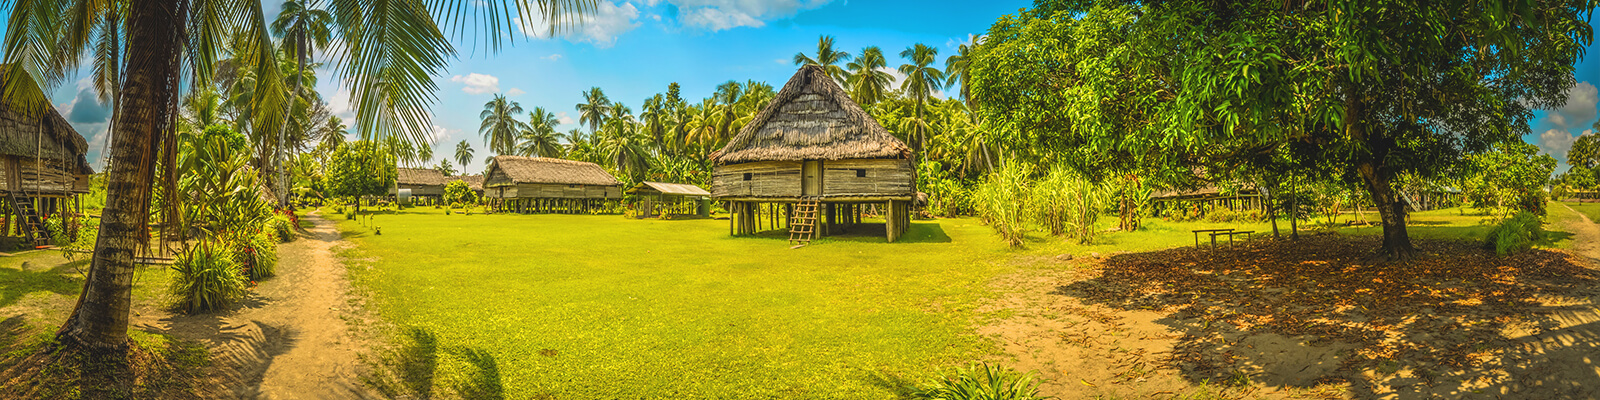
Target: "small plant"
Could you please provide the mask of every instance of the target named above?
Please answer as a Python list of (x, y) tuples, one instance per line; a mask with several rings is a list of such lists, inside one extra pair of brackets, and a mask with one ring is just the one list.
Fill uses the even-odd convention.
[(348, 220), (355, 220), (356, 218), (356, 213), (352, 211), (350, 212), (346, 212), (344, 217)]
[(1546, 233), (1542, 228), (1542, 222), (1540, 218), (1532, 213), (1524, 211), (1502, 221), (1489, 232), (1485, 240), (1485, 246), (1494, 249), (1496, 253), (1502, 256), (1524, 251), (1530, 250), (1535, 243), (1545, 239)]
[(87, 253), (93, 251), (97, 238), (97, 233), (98, 227), (92, 224), (85, 224), (78, 229), (77, 236), (71, 241), (61, 245), (64, 257), (70, 260), (74, 260), (80, 255), (87, 255)]
[(954, 374), (940, 378), (931, 384), (913, 389), (910, 394), (911, 399), (944, 400), (1035, 400), (1048, 398), (1039, 395), (1037, 383), (1033, 375), (1021, 373), (1010, 369), (984, 363), (979, 363), (966, 368), (958, 369)]
[(233, 259), (243, 270), (250, 281), (259, 281), (274, 276), (278, 258), (276, 253), (277, 241), (264, 231), (263, 233), (238, 239), (234, 246), (236, 250), (233, 254)]
[(204, 242), (186, 252), (179, 254), (172, 268), (176, 273), (168, 292), (178, 300), (178, 305), (187, 312), (192, 314), (222, 308), (245, 295), (246, 283), (232, 257), (222, 244), (211, 242)]
[(294, 238), (293, 225), (289, 217), (279, 215), (269, 220), (269, 230), (272, 234), (274, 239), (280, 242), (286, 242), (290, 241)]

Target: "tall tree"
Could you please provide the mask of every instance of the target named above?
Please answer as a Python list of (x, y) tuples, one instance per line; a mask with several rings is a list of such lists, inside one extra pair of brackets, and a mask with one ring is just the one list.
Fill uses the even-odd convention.
[(912, 138), (911, 143), (913, 150), (920, 155), (923, 150), (927, 135), (927, 124), (924, 118), (925, 105), (934, 92), (939, 91), (943, 86), (945, 79), (944, 74), (939, 70), (931, 66), (937, 60), (937, 49), (918, 43), (906, 49), (899, 54), (911, 63), (901, 65), (898, 70), (907, 77), (902, 83), (902, 91), (915, 102), (915, 134)]
[(490, 101), (485, 103), (484, 109), (480, 114), (480, 133), (484, 139), (486, 147), (497, 155), (505, 155), (514, 154), (516, 150), (516, 135), (526, 126), (516, 117), (524, 111), (517, 102), (509, 100), (504, 95), (498, 94)]
[(597, 132), (604, 123), (607, 116), (611, 111), (611, 102), (599, 87), (594, 87), (583, 93), (585, 101), (574, 106), (579, 113), (579, 123), (588, 125), (592, 132)]
[[(257, 88), (254, 103), (258, 131), (272, 131), (285, 109), (281, 80), (259, 0), (130, 0), (124, 1), (40, 0), (12, 3), (4, 40), (4, 62), (30, 74), (7, 74), (8, 88), (19, 87), (30, 75), (39, 77), (45, 88), (54, 87), (84, 59), (120, 70), (116, 83), (110, 152), (113, 161), (107, 171), (107, 198), (94, 253), (78, 303), (58, 336), (63, 343), (98, 348), (126, 348), (134, 252), (148, 222), (156, 169), (167, 168), (166, 178), (173, 176), (173, 120), (182, 90), (212, 84), (212, 71), (226, 32), (243, 32), (251, 45), (241, 64), (257, 72)], [(433, 79), (454, 51), (434, 21), (435, 16), (456, 25), (468, 23), (462, 16), (479, 8), (478, 3), (452, 2), (338, 0), (329, 9), (338, 27), (342, 80), (352, 87), (351, 103), (357, 114), (357, 131), (365, 137), (403, 135), (419, 143), (430, 129), (428, 106), (437, 88)], [(575, 16), (593, 11), (593, 2), (586, 0), (486, 0), (506, 12), (480, 19), (491, 50), (498, 50), (503, 27), (514, 26), (514, 18), (544, 18), (553, 29), (577, 23)], [(123, 26), (104, 36), (123, 41), (124, 52), (88, 51), (96, 26), (119, 25)], [(202, 66), (190, 70), (192, 80), (184, 82), (185, 66)], [(6, 102), (13, 104), (16, 90), (6, 90)]]
[(471, 160), (474, 152), (467, 140), (462, 140), (457, 144), (454, 156), (456, 160), (463, 169), (465, 169), (467, 165)]
[(1573, 79), (1573, 66), (1593, 38), (1589, 18), (1594, 0), (1535, 0), (1509, 3), (1445, 2), (1414, 0), (1293, 2), (1261, 0), (1222, 4), (1202, 1), (1146, 2), (1040, 3), (1042, 7), (1002, 19), (991, 28), (984, 44), (974, 49), (971, 68), (973, 91), (987, 128), (1030, 139), (1035, 148), (1101, 150), (1129, 156), (1106, 163), (1124, 163), (1217, 180), (1252, 168), (1251, 160), (1280, 151), (1307, 167), (1334, 170), (1339, 179), (1360, 185), (1383, 219), (1382, 251), (1392, 259), (1406, 259), (1416, 253), (1407, 233), (1405, 204), (1399, 193), (1400, 176), (1431, 179), (1492, 145), (1516, 142), (1527, 130), (1533, 109), (1560, 106)]
[(892, 75), (883, 70), (886, 66), (886, 60), (880, 49), (876, 46), (870, 46), (863, 49), (856, 60), (846, 64), (850, 71), (850, 82), (851, 94), (855, 101), (863, 105), (872, 105), (887, 98), (887, 93), (894, 80)]
[(796, 53), (793, 59), (794, 65), (814, 65), (821, 66), (827, 74), (842, 86), (848, 85), (849, 77), (847, 72), (837, 64), (851, 60), (851, 55), (847, 52), (841, 52), (834, 50), (834, 37), (826, 35), (821, 35), (818, 41), (818, 49), (815, 56), (808, 56), (802, 52)]
[[(1568, 153), (1568, 164), (1574, 166), (1580, 166), (1591, 169), (1600, 166), (1600, 133), (1593, 133), (1581, 136), (1573, 143)], [(1600, 126), (1600, 121), (1594, 125)]]
[[(305, 0), (287, 0), (282, 4), (282, 9), (271, 27), (274, 34), (282, 38), (282, 46), (294, 54), (298, 71), (297, 76), (305, 77), (307, 64), (311, 52), (318, 48), (324, 48), (329, 44), (332, 35), (329, 28), (333, 23), (332, 15), (326, 11), (308, 5)], [(287, 121), (279, 127), (278, 143), (275, 159), (280, 171), (279, 188), (278, 192), (280, 207), (286, 205), (288, 197), (288, 170), (281, 166), (288, 153), (284, 150), (285, 132), (289, 125)], [(302, 79), (295, 79), (293, 90), (297, 97), (302, 97)], [(292, 114), (285, 112), (285, 118)]]
[(946, 67), (944, 71), (946, 75), (946, 87), (960, 85), (960, 93), (963, 101), (969, 109), (976, 108), (972, 102), (968, 82), (968, 73), (970, 62), (970, 56), (972, 48), (979, 45), (983, 41), (983, 36), (969, 35), (968, 42), (958, 45), (956, 53), (946, 58)]
[(552, 157), (560, 157), (562, 153), (561, 141), (566, 137), (555, 129), (558, 121), (555, 115), (540, 107), (536, 107), (529, 113), (530, 119), (519, 132), (518, 137), (517, 155), (525, 156)]

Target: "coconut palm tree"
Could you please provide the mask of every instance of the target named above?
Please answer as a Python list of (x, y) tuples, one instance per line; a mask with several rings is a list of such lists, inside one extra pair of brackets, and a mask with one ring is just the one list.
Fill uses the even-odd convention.
[(933, 93), (941, 89), (945, 79), (943, 73), (936, 68), (929, 66), (934, 63), (937, 57), (937, 49), (919, 43), (901, 52), (900, 55), (912, 63), (901, 65), (898, 70), (907, 77), (903, 83), (901, 89), (915, 104), (915, 134), (912, 138), (912, 148), (917, 153), (921, 153), (926, 139), (927, 124), (924, 118), (924, 112), (925, 104)]
[(862, 49), (860, 56), (854, 61), (846, 64), (850, 71), (850, 87), (852, 96), (857, 103), (864, 105), (871, 105), (887, 98), (887, 92), (894, 79), (892, 75), (882, 69), (886, 68), (886, 60), (878, 46), (869, 46)]
[(642, 113), (640, 117), (656, 148), (664, 150), (668, 149), (667, 131), (670, 124), (669, 118), (671, 117), (670, 110), (663, 94), (657, 94), (644, 101)]
[(582, 93), (585, 99), (585, 103), (580, 103), (575, 106), (576, 110), (580, 113), (579, 123), (588, 125), (592, 133), (598, 130), (604, 124), (605, 119), (610, 112), (611, 102), (599, 87), (592, 87), (589, 91)]
[(851, 55), (847, 52), (838, 52), (833, 49), (834, 40), (833, 36), (823, 35), (819, 38), (816, 57), (808, 56), (802, 52), (795, 55), (793, 59), (794, 65), (815, 65), (823, 67), (824, 72), (842, 86), (847, 85), (848, 81), (848, 73), (842, 68), (836, 64), (851, 60)]
[(484, 109), (480, 114), (480, 133), (484, 138), (486, 146), (497, 155), (515, 154), (516, 136), (523, 129), (525, 124), (515, 118), (524, 111), (517, 102), (509, 100), (502, 94), (498, 94), (490, 101), (485, 103)]
[[(283, 39), (281, 45), (294, 54), (300, 76), (304, 76), (310, 53), (316, 48), (326, 48), (332, 37), (329, 27), (333, 24), (332, 15), (326, 11), (308, 6), (305, 1), (286, 0), (283, 4), (280, 13), (271, 26), (273, 33)], [(276, 160), (280, 167), (280, 176), (278, 193), (280, 205), (286, 204), (288, 197), (288, 171), (280, 166), (287, 153), (283, 151), (288, 121), (279, 127), (279, 134)], [(293, 91), (297, 96), (302, 96), (302, 79), (295, 79)]]
[(970, 52), (983, 41), (984, 36), (970, 35), (967, 43), (960, 44), (957, 48), (956, 53), (947, 57), (945, 70), (946, 78), (945, 84), (947, 88), (959, 84), (961, 97), (968, 109), (976, 110), (972, 102), (968, 86)]
[[(78, 68), (82, 60), (120, 70), (115, 81), (114, 137), (108, 149), (113, 161), (106, 170), (108, 191), (94, 254), (80, 299), (57, 336), (63, 344), (101, 349), (126, 349), (135, 250), (147, 225), (157, 169), (173, 167), (156, 154), (174, 146), (174, 115), (183, 91), (212, 84), (214, 66), (228, 32), (243, 32), (250, 46), (235, 58), (257, 74), (251, 129), (270, 133), (282, 123), (287, 101), (260, 0), (40, 0), (12, 3), (3, 44), (4, 61), (29, 74), (7, 74), (8, 87), (19, 87), (34, 76), (49, 90)], [(340, 38), (341, 81), (349, 84), (357, 131), (364, 137), (402, 136), (419, 143), (431, 130), (429, 106), (437, 89), (434, 78), (455, 52), (434, 19), (457, 25), (482, 21), (482, 33), (493, 40), (485, 42), (489, 50), (499, 50), (504, 27), (515, 26), (513, 18), (545, 18), (553, 29), (578, 23), (577, 17), (593, 11), (592, 0), (485, 0), (481, 2), (447, 2), (412, 0), (337, 0), (329, 4)], [(479, 8), (482, 2), (505, 11), (503, 17), (461, 18)], [(125, 51), (106, 51), (93, 47), (99, 36), (121, 44), (110, 46)]]
[(519, 143), (517, 147), (517, 154), (524, 156), (551, 157), (560, 157), (563, 149), (560, 143), (566, 136), (556, 131), (555, 127), (558, 122), (556, 116), (541, 107), (536, 107), (530, 113), (530, 120), (518, 134)]
[(474, 152), (467, 140), (462, 140), (457, 144), (454, 156), (456, 160), (464, 169), (472, 158)]

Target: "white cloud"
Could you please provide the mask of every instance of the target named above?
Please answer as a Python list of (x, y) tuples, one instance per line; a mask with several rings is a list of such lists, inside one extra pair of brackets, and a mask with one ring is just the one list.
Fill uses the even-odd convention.
[(506, 96), (519, 96), (527, 93), (526, 92), (518, 88), (512, 88), (506, 92)]
[[(609, 1), (598, 1), (593, 13), (583, 17), (582, 24), (556, 33), (572, 42), (589, 42), (600, 48), (610, 48), (618, 36), (640, 25), (635, 21), (639, 15), (639, 10), (631, 3), (624, 2), (620, 6)], [(536, 38), (547, 39), (551, 37), (549, 21), (544, 19), (524, 22), (519, 17), (515, 21), (525, 35)]]
[(450, 81), (464, 84), (462, 91), (470, 94), (481, 94), (497, 92), (500, 90), (498, 86), (499, 80), (497, 77), (491, 75), (475, 73), (469, 73), (467, 76), (457, 75), (450, 78)]
[(328, 101), (328, 105), (331, 113), (335, 116), (341, 118), (346, 125), (354, 127), (355, 113), (350, 104), (352, 93), (346, 86), (340, 85), (336, 90), (334, 94)]
[(566, 112), (558, 112), (556, 115), (559, 124), (571, 124), (575, 122), (575, 120), (569, 116)]
[(717, 31), (739, 27), (763, 27), (766, 21), (790, 17), (800, 11), (818, 8), (830, 2), (830, 0), (666, 0), (679, 8), (679, 18), (685, 25), (701, 27), (713, 31)]
[(1576, 140), (1580, 137), (1595, 134), (1593, 130), (1584, 130), (1577, 136), (1571, 135), (1568, 131), (1560, 129), (1551, 129), (1544, 132), (1539, 135), (1538, 145), (1544, 152), (1562, 160), (1567, 160), (1567, 154)]
[(792, 60), (785, 59), (781, 58), (776, 58), (778, 59), (774, 59), (774, 62), (778, 64), (783, 65), (789, 64)]
[(1538, 135), (1537, 144), (1545, 153), (1555, 156), (1559, 160), (1565, 161), (1569, 150), (1578, 137), (1594, 134), (1593, 130), (1586, 129), (1576, 135), (1572, 134), (1574, 130), (1584, 128), (1595, 121), (1600, 110), (1597, 106), (1600, 102), (1600, 90), (1588, 81), (1577, 83), (1567, 90), (1567, 100), (1561, 107), (1547, 110), (1540, 123), (1535, 125), (1542, 129), (1549, 128)]
[(554, 61), (558, 61), (563, 58), (563, 54), (555, 53), (557, 54), (552, 54), (547, 56), (541, 57), (540, 58), (547, 60)]
[(460, 133), (462, 131), (458, 129), (448, 129), (436, 124), (430, 129), (428, 140), (430, 146), (436, 146), (440, 141)]

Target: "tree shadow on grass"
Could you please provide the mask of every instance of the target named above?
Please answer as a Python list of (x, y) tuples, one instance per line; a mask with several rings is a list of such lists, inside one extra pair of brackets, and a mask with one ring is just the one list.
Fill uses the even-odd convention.
[(53, 335), (41, 334), (28, 328), (20, 316), (0, 322), (0, 349), (7, 349), (0, 356), (0, 398), (123, 399), (193, 399), (222, 397), (224, 393), (214, 393), (216, 388), (204, 385), (204, 369), (210, 362), (207, 350), (199, 344), (164, 335), (132, 332), (127, 347), (115, 349), (87, 349), (57, 342)]
[[(427, 329), (416, 327), (410, 327), (403, 330), (393, 347), (379, 355), (375, 367), (364, 381), (387, 398), (430, 398), (441, 397), (440, 384), (455, 397), (473, 399), (505, 399), (504, 388), (496, 358), (484, 349), (464, 346), (451, 346), (441, 347), (438, 336)], [(462, 371), (459, 376), (439, 376), (440, 362), (461, 362), (466, 367), (449, 370)]]
[(29, 262), (25, 262), (22, 268), (0, 268), (0, 308), (14, 304), (22, 297), (29, 293), (43, 291), (63, 295), (73, 295), (78, 293), (83, 285), (83, 277), (76, 272), (81, 268), (86, 268), (89, 260), (83, 259), (75, 261), (68, 262), (55, 266), (43, 271), (28, 271)]
[(1192, 383), (1248, 381), (1276, 387), (1305, 388), (1325, 384), (1345, 384), (1356, 398), (1386, 397), (1403, 399), (1497, 395), (1512, 398), (1590, 398), (1600, 392), (1600, 309), (1588, 300), (1599, 294), (1600, 274), (1565, 253), (1538, 250), (1501, 258), (1484, 251), (1477, 242), (1417, 240), (1425, 253), (1420, 259), (1404, 264), (1373, 261), (1378, 238), (1325, 235), (1294, 241), (1262, 241), (1218, 251), (1182, 249), (1108, 257), (1099, 276), (1060, 287), (1053, 293), (1118, 310), (1153, 310), (1167, 315), (1157, 322), (1180, 334), (1164, 363)]
[[(887, 243), (887, 233), (885, 224), (868, 222), (854, 225), (836, 225), (829, 234), (818, 237), (817, 241), (829, 241), (871, 243)], [(908, 228), (906, 233), (894, 243), (951, 243), (952, 239), (938, 222), (934, 221), (919, 222), (914, 220)], [(787, 228), (780, 228), (760, 231), (753, 235), (737, 236), (744, 238), (788, 241), (790, 234)]]

